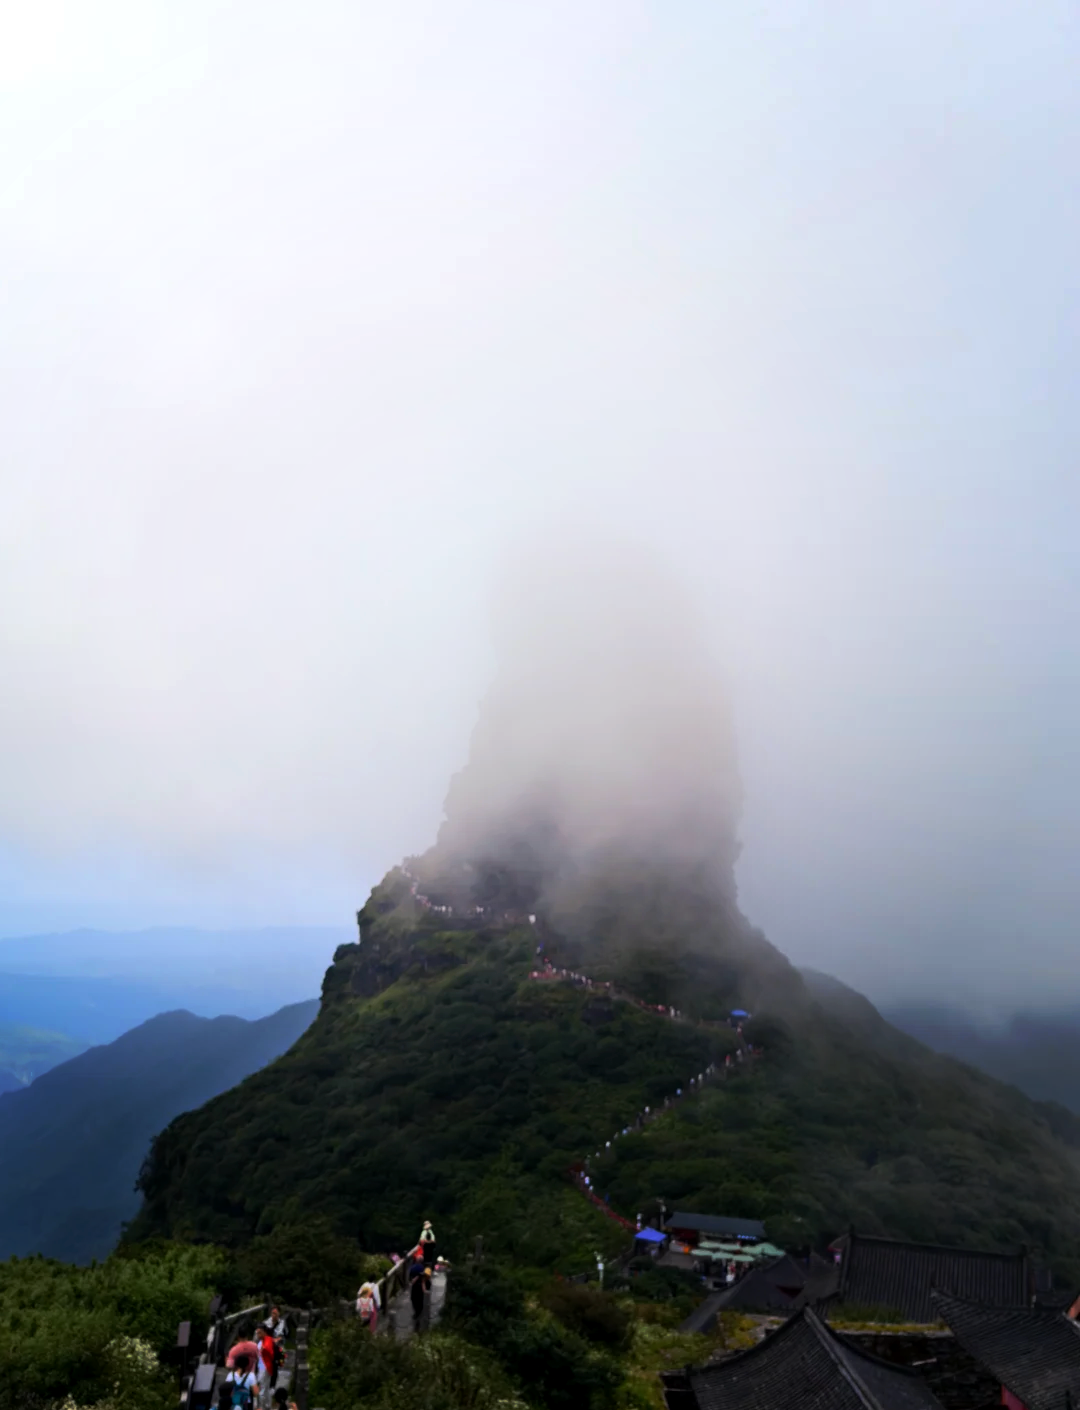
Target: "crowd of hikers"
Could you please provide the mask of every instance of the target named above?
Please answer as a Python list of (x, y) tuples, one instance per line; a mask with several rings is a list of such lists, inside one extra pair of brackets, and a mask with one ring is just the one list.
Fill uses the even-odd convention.
[[(683, 1013), (672, 1006), (647, 1003), (628, 993), (617, 989), (610, 981), (593, 980), (581, 972), (554, 966), (549, 959), (544, 959), (541, 968), (530, 971), (529, 978), (533, 980), (561, 980), (570, 982), (576, 987), (599, 993), (625, 1001), (644, 1011), (675, 1019), (683, 1019)], [(537, 946), (537, 956), (543, 955), (543, 944)]]
[[(438, 1262), (436, 1236), (430, 1220), (424, 1222), (417, 1244), (407, 1257), (406, 1282), (412, 1313), (414, 1331), (419, 1331), (427, 1296), (430, 1292), (434, 1273)], [(358, 1290), (356, 1301), (356, 1313), (360, 1320), (373, 1334), (377, 1333), (380, 1314), (383, 1310), (378, 1284), (372, 1281), (365, 1281)], [(395, 1266), (403, 1261), (395, 1253), (391, 1257)]]
[[(223, 1410), (271, 1410), (279, 1377), (286, 1358), (285, 1343), (289, 1327), (278, 1306), (272, 1306), (267, 1318), (255, 1328), (251, 1336), (236, 1341), (229, 1350), (225, 1360), (226, 1373), (218, 1401)], [(426, 1220), (416, 1245), (403, 1261), (397, 1254), (391, 1255), (394, 1266), (406, 1261), (405, 1285), (408, 1291), (414, 1331), (419, 1331), (436, 1264), (445, 1265), (445, 1260), (438, 1260), (436, 1236), (431, 1221)], [(374, 1335), (378, 1330), (380, 1313), (384, 1311), (378, 1283), (366, 1280), (358, 1290), (354, 1309), (360, 1320)], [(290, 1410), (295, 1410), (295, 1403), (290, 1402)]]
[(398, 869), (410, 881), (410, 894), (414, 900), (422, 909), (449, 916), (480, 917), (487, 921), (506, 924), (519, 924), (526, 920), (534, 926), (538, 921), (535, 913), (523, 914), (513, 911), (498, 912), (491, 908), (473, 903), (459, 904), (456, 911), (454, 905), (434, 902), (430, 897), (420, 891), (421, 880), (407, 867), (403, 865)]
[(256, 1327), (251, 1338), (236, 1342), (227, 1355), (224, 1388), (218, 1404), (235, 1407), (239, 1410), (270, 1410), (273, 1394), (285, 1357), (285, 1341), (288, 1329), (287, 1324), (278, 1307), (273, 1306), (265, 1322)]
[(534, 981), (566, 981), (578, 988), (597, 993), (626, 1002), (645, 1012), (711, 1029), (730, 1029), (736, 1032), (739, 1042), (736, 1058), (741, 1059), (744, 1050), (752, 1054), (754, 1050), (744, 1037), (742, 1023), (734, 1015), (723, 1021), (696, 1020), (689, 1017), (681, 1010), (671, 1005), (651, 1004), (625, 991), (618, 989), (609, 981), (596, 980), (578, 971), (556, 966), (544, 954), (544, 945), (541, 941), (535, 949), (541, 967), (530, 971), (529, 978)]

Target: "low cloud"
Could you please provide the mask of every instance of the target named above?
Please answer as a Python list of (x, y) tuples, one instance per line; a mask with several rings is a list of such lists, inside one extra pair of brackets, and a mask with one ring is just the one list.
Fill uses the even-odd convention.
[(446, 843), (469, 853), (498, 850), (501, 840), (531, 826), (552, 828), (567, 854), (581, 859), (610, 847), (704, 863), (732, 890), (741, 798), (732, 713), (693, 598), (646, 545), (581, 534), (569, 538), (552, 535), (517, 553), (500, 586), (495, 616), (496, 678), (481, 707), (466, 766), (454, 780), (447, 803)]
[[(315, 920), (432, 838), (494, 671), (487, 603), (528, 586), (498, 565), (541, 528), (552, 567), (582, 529), (646, 544), (693, 602), (704, 646), (724, 672), (745, 788), (739, 888), (744, 907), (791, 956), (881, 993), (970, 988), (1041, 998), (1075, 984), (1080, 691), (1070, 649), (1079, 625), (1075, 260), (1080, 231), (1069, 179), (1080, 140), (1075, 17), (999, 4), (793, 10), (787, 20), (692, 5), (653, 14), (604, 3), (442, 8), (411, 0), (382, 11), (328, 0), (304, 11), (261, 7), (98, 5), (91, 36), (75, 4), (55, 0), (0, 48), (7, 144), (0, 152), (0, 256), (5, 270), (0, 415), (0, 867), (19, 880), (18, 929), (53, 903), (94, 925), (113, 876), (108, 924), (182, 920), (301, 919), (306, 876)], [(630, 698), (677, 721), (663, 757), (678, 778), (682, 735), (700, 736), (713, 685), (682, 688), (680, 612), (658, 608), (618, 657)], [(617, 786), (661, 798), (654, 760), (625, 775), (623, 744), (586, 711), (573, 727)], [(583, 682), (599, 630), (580, 628)], [(726, 725), (712, 768), (726, 776)]]

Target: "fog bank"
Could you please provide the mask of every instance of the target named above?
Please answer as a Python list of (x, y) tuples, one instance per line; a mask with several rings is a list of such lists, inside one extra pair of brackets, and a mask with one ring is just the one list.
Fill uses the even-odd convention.
[[(1076, 382), (1080, 21), (1072, 7), (989, 4), (751, 7), (432, 3), (278, 5), (46, 0), (0, 16), (0, 354), (0, 935), (65, 927), (341, 923), (390, 864), (429, 845), (494, 671), (486, 609), (511, 546), (542, 531), (551, 563), (589, 525), (657, 553), (687, 593), (727, 682), (744, 790), (741, 904), (785, 952), (882, 997), (945, 991), (1037, 1003), (1077, 989), (1080, 847), (1080, 476)], [(668, 706), (652, 625), (625, 655), (625, 672)], [(708, 769), (727, 770), (723, 737)], [(645, 760), (635, 786), (657, 788)]]
[(732, 715), (706, 635), (690, 594), (645, 544), (581, 535), (542, 538), (517, 552), (503, 570), (494, 613), (496, 680), (482, 702), (466, 765), (451, 784), (442, 839), (467, 857), (483, 850), (497, 853), (503, 840), (521, 831), (551, 829), (566, 856), (582, 864), (604, 848), (706, 865), (733, 892), (740, 796)]

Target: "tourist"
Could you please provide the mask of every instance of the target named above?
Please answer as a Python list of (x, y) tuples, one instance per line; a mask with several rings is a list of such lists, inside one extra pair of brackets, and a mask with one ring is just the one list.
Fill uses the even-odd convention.
[(436, 1238), (430, 1220), (425, 1220), (419, 1239), (425, 1265), (430, 1268), (434, 1265), (436, 1254)]
[(264, 1410), (270, 1410), (272, 1386), (276, 1368), (276, 1344), (267, 1327), (261, 1326), (256, 1329), (255, 1338), (259, 1351), (256, 1369), (259, 1402)]
[(422, 1251), (417, 1249), (414, 1261), (408, 1269), (409, 1290), (414, 1322), (414, 1330), (419, 1331), (424, 1304), (424, 1299), (428, 1274)]
[(370, 1282), (365, 1282), (358, 1291), (356, 1303), (356, 1312), (362, 1324), (368, 1327), (371, 1333), (375, 1334), (377, 1330), (378, 1314), (381, 1308), (381, 1301), (378, 1287)]
[(285, 1340), (287, 1333), (287, 1322), (277, 1306), (272, 1306), (266, 1325), (274, 1343), (274, 1357), (271, 1387), (276, 1388), (278, 1378), (286, 1357)]
[(251, 1363), (249, 1358), (243, 1355), (237, 1355), (232, 1369), (227, 1372), (225, 1383), (229, 1389), (226, 1404), (239, 1410), (253, 1410), (258, 1387), (257, 1375), (250, 1369)]

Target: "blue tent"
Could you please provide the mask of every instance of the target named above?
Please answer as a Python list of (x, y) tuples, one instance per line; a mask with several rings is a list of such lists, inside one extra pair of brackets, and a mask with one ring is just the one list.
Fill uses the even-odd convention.
[(741, 1009), (731, 1011), (731, 1017), (750, 1017), (747, 1011)]
[(635, 1239), (654, 1243), (663, 1242), (666, 1237), (664, 1234), (650, 1227), (644, 1227), (636, 1232)]

